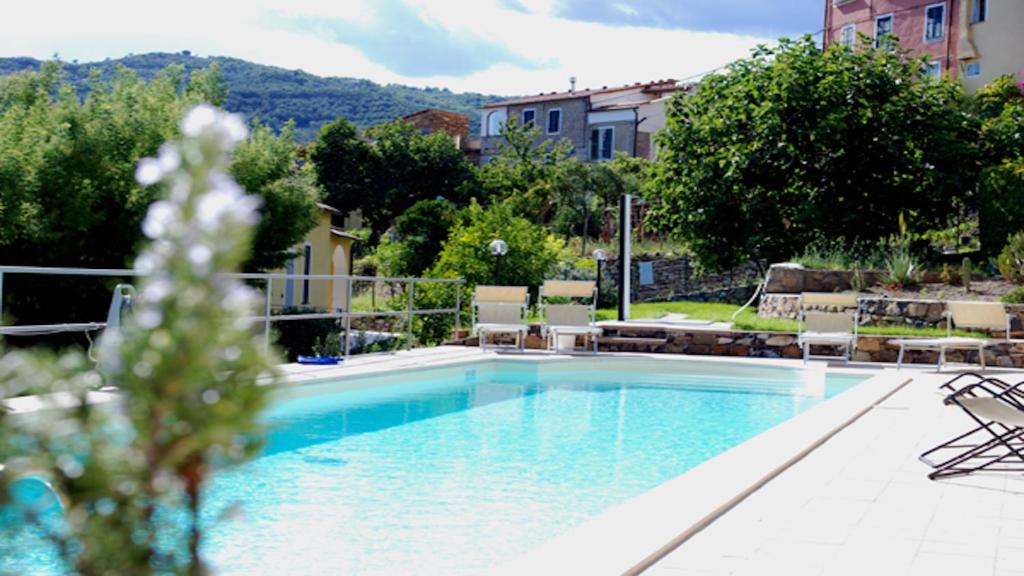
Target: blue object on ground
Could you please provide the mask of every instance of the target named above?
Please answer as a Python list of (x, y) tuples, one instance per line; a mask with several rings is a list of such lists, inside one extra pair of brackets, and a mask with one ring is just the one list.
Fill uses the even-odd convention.
[(306, 356), (300, 355), (298, 358), (298, 364), (319, 365), (335, 365), (343, 362), (343, 358), (332, 356)]

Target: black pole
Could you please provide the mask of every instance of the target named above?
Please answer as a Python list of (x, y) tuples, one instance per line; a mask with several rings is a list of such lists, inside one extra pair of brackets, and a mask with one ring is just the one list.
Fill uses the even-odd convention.
[(631, 269), (631, 195), (623, 195), (620, 200), (619, 241), (619, 280), (618, 291), (619, 295), (618, 312), (618, 321), (624, 321), (629, 320)]
[(597, 281), (596, 279), (597, 288), (596, 307), (600, 308), (601, 302), (601, 288), (602, 270), (602, 266), (603, 260), (596, 260), (597, 270)]
[(501, 264), (500, 266), (502, 256), (499, 254), (496, 255), (495, 274), (495, 280), (494, 282), (496, 286), (500, 284), (500, 274)]

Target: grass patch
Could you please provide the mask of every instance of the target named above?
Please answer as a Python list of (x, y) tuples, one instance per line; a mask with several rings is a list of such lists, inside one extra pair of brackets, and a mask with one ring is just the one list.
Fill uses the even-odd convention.
[[(749, 307), (732, 319), (732, 315), (741, 307), (735, 305), (719, 303), (685, 302), (661, 302), (659, 303), (639, 303), (631, 305), (631, 318), (636, 319), (657, 319), (671, 313), (686, 314), (688, 319), (703, 320), (718, 322), (732, 322), (735, 329), (751, 331), (763, 331), (798, 332), (798, 322), (794, 320), (763, 318), (757, 316), (755, 307)], [(863, 326), (858, 330), (862, 334), (921, 337), (945, 337), (947, 331), (943, 328), (919, 328), (899, 326)], [(613, 320), (617, 318), (617, 309), (606, 308), (597, 310), (597, 320)], [(988, 337), (983, 334), (954, 330), (952, 335), (967, 337)]]

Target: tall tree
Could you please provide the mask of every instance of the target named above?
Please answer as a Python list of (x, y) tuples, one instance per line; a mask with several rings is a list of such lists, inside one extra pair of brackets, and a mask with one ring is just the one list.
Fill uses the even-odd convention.
[(971, 146), (972, 122), (964, 120), (962, 88), (952, 80), (925, 78), (925, 65), (887, 42), (875, 49), (866, 39), (854, 50), (836, 44), (823, 53), (809, 36), (794, 41), (784, 40), (776, 48), (758, 47), (751, 57), (731, 64), (725, 72), (704, 78), (694, 96), (678, 95), (667, 108), (667, 125), (661, 136), (659, 170), (651, 192), (661, 201), (654, 211), (654, 223), (688, 242), (706, 267), (723, 269), (751, 259), (784, 260), (822, 236), (864, 243), (898, 232), (898, 216), (902, 213), (913, 231), (944, 224), (972, 188), (978, 171)]

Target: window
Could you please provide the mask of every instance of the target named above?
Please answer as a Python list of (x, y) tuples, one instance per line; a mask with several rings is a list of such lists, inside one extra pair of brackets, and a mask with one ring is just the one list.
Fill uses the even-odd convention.
[(980, 76), (981, 72), (981, 64), (978, 62), (967, 63), (966, 70), (966, 77), (971, 78), (975, 78)]
[(501, 134), (503, 125), (506, 119), (506, 112), (503, 110), (492, 111), (488, 116), (488, 121), (487, 123), (489, 136), (497, 136)]
[(925, 15), (924, 38), (925, 42), (933, 42), (941, 40), (944, 36), (945, 12), (945, 3), (926, 6), (925, 11)]
[[(304, 247), (303, 270), (303, 274), (308, 276), (311, 272), (312, 246), (307, 242)], [(303, 283), (302, 304), (307, 306), (310, 302), (310, 280), (308, 277), (304, 279)]]
[(856, 29), (854, 24), (850, 24), (842, 27), (840, 37), (840, 44), (851, 49), (854, 45), (856, 34)]
[(878, 47), (881, 43), (881, 38), (887, 35), (892, 34), (893, 30), (893, 20), (894, 18), (892, 14), (876, 17), (875, 28), (875, 46)]
[(935, 60), (937, 61), (932, 61), (927, 64), (925, 70), (925, 77), (930, 78), (937, 79), (941, 77), (942, 71), (942, 65), (941, 61)]
[(561, 125), (561, 109), (553, 109), (548, 111), (547, 130), (547, 134), (556, 134), (560, 133)]
[(535, 124), (536, 110), (534, 109), (524, 109), (522, 112), (521, 122), (523, 127), (531, 127)]
[(987, 12), (988, 0), (973, 0), (971, 22), (974, 23), (983, 22), (987, 20)]
[(590, 159), (594, 161), (601, 160), (609, 160), (613, 158), (614, 144), (614, 127), (593, 128), (591, 135), (590, 150)]

